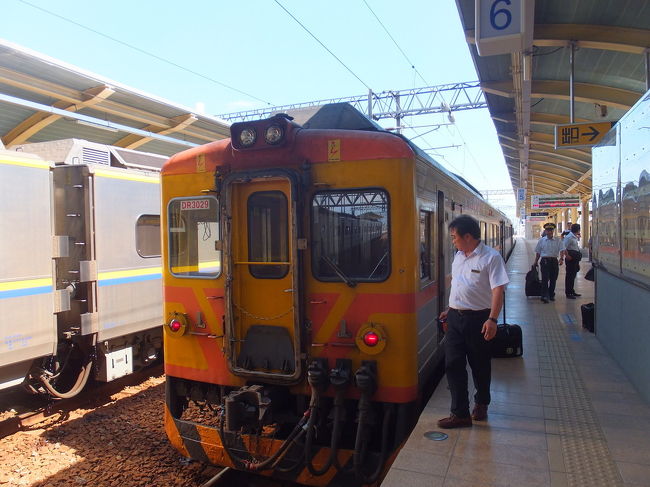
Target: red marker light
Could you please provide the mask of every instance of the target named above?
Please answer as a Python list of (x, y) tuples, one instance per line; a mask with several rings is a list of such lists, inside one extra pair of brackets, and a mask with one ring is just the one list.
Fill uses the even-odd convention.
[(177, 320), (172, 320), (169, 324), (171, 331), (175, 332), (179, 331), (182, 327), (182, 324)]
[(379, 341), (380, 338), (378, 334), (372, 331), (366, 333), (363, 337), (363, 342), (368, 346), (374, 347)]

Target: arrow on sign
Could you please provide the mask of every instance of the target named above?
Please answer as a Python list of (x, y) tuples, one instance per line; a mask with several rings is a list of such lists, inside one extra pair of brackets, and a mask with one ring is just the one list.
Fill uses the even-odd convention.
[(593, 141), (600, 133), (597, 129), (590, 125), (589, 128), (593, 131), (589, 132), (586, 132), (581, 135), (586, 136), (591, 136), (591, 138), (589, 140), (589, 142)]

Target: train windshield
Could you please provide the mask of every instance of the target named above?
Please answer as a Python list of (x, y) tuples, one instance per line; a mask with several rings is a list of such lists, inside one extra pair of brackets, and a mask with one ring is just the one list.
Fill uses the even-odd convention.
[(312, 272), (316, 278), (325, 281), (343, 281), (343, 277), (357, 281), (384, 281), (390, 273), (389, 203), (387, 192), (374, 188), (360, 190), (356, 189), (318, 192), (314, 197), (312, 204)]
[(221, 252), (216, 244), (220, 239), (218, 218), (219, 214), (218, 201), (213, 197), (200, 197), (198, 198), (181, 198), (173, 199), (169, 204), (169, 231), (170, 267), (172, 274), (178, 277), (188, 277), (211, 278), (218, 276), (221, 271)]

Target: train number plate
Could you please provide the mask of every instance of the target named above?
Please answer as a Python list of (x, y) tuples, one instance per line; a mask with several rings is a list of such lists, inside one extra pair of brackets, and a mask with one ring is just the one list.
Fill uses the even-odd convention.
[(210, 209), (210, 199), (194, 199), (192, 200), (185, 200), (181, 201), (181, 210)]

